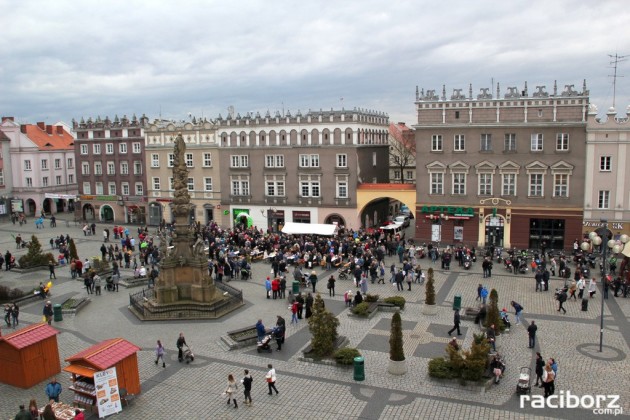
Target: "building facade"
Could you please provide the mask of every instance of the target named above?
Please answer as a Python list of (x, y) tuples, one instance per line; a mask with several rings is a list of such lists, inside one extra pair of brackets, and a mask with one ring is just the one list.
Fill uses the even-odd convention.
[(145, 132), (145, 145), (146, 151), (148, 214), (147, 224), (155, 226), (163, 221), (167, 223), (174, 222), (171, 207), (174, 192), (173, 187), (173, 163), (174, 141), (180, 132), (186, 144), (186, 161), (189, 172), (188, 187), (192, 206), (189, 222), (198, 222), (206, 224), (212, 221), (221, 221), (221, 214), (220, 163), (216, 133), (216, 126), (207, 120), (198, 120), (194, 119), (190, 122), (156, 121), (147, 125)]
[[(10, 156), (10, 165), (12, 190), (2, 197), (0, 204), (5, 203), (5, 210), (16, 213), (23, 213), (27, 216), (53, 215), (64, 212), (73, 211), (77, 190), (75, 168), (74, 137), (61, 126), (46, 125), (43, 121), (36, 124), (17, 124), (12, 117), (3, 117), (1, 130), (9, 141), (7, 151), (6, 142), (2, 142), (2, 156)], [(3, 178), (8, 170), (3, 167)], [(3, 165), (9, 161), (3, 158)]]
[(416, 108), (419, 122), (415, 125), (417, 156), (417, 200), (416, 239), (447, 244), (463, 243), (468, 245), (510, 247), (537, 249), (544, 244), (547, 248), (568, 249), (582, 230), (585, 179), (586, 131), (589, 96), (585, 82), (580, 93), (567, 84), (560, 93), (555, 82), (551, 94), (545, 86), (538, 86), (531, 95), (526, 84), (522, 90), (511, 86), (503, 96), (497, 83), (495, 97), (490, 88), (483, 88), (474, 99), (471, 85), (466, 96), (459, 88), (447, 99), (445, 86), (440, 97), (434, 90), (416, 92)]
[(415, 142), (415, 132), (403, 122), (399, 122), (395, 124), (391, 123), (389, 126), (390, 160), (389, 183), (406, 183), (415, 184), (416, 180), (416, 162), (415, 157), (416, 153)]
[(599, 227), (602, 219), (608, 221), (608, 227), (615, 236), (623, 234), (630, 234), (630, 192), (628, 188), (630, 184), (630, 170), (627, 166), (630, 162), (630, 105), (626, 110), (626, 116), (618, 116), (614, 107), (608, 110), (605, 118), (597, 118), (597, 107), (590, 105), (587, 129), (586, 154), (586, 181), (584, 193), (584, 217), (582, 234), (586, 235)]
[(111, 223), (125, 223), (142, 225), (146, 223), (147, 206), (146, 193), (144, 131), (149, 119), (145, 116), (139, 119), (134, 115), (131, 120), (124, 116), (120, 119), (116, 116), (113, 121), (107, 117), (103, 120), (99, 117), (94, 120), (90, 117), (86, 122), (83, 118), (79, 123), (73, 120), (72, 125), (76, 138), (74, 149), (77, 159), (77, 176), (80, 204), (76, 210), (78, 217), (88, 221), (101, 221)]
[[(12, 199), (18, 200), (13, 195), (13, 178), (10, 154), (10, 138), (0, 129), (0, 220), (8, 219), (12, 211), (11, 208), (11, 203)], [(6, 119), (11, 124), (14, 118), (11, 117), (2, 117), (2, 124), (4, 124)]]
[[(376, 214), (370, 207), (382, 207), (382, 203), (373, 203), (362, 209), (357, 209), (356, 190), (358, 184), (364, 182), (388, 182), (388, 118), (384, 113), (354, 109), (356, 110), (309, 111), (305, 116), (298, 111), (296, 115), (277, 113), (273, 116), (247, 113), (244, 118), (239, 115), (217, 118), (217, 135), (223, 169), (220, 178), (222, 224), (228, 226), (246, 223), (265, 229), (279, 230), (287, 222), (310, 223), (334, 223), (351, 228), (373, 225)], [(387, 204), (383, 213), (387, 214)]]

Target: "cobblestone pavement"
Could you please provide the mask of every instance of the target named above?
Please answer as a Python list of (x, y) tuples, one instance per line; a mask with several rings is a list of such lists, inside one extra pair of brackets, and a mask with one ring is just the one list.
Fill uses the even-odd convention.
[[(503, 380), (483, 393), (467, 390), (456, 384), (442, 384), (428, 378), (427, 365), (430, 358), (443, 354), (453, 316), (451, 306), (455, 295), (461, 295), (463, 307), (474, 306), (478, 283), (497, 289), (502, 305), (508, 308), (512, 299), (524, 305), (526, 321), (535, 320), (539, 326), (536, 350), (546, 358), (554, 357), (560, 365), (555, 394), (568, 391), (576, 395), (618, 394), (626, 416), (630, 411), (630, 392), (627, 385), (630, 345), (630, 299), (612, 298), (605, 301), (604, 352), (598, 353), (600, 296), (592, 298), (587, 313), (580, 310), (581, 302), (567, 302), (567, 315), (557, 313), (553, 292), (563, 281), (555, 278), (548, 292), (535, 292), (532, 275), (512, 276), (496, 263), (492, 278), (482, 279), (480, 263), (467, 272), (452, 264), (452, 271), (443, 271), (434, 265), (439, 308), (436, 316), (422, 315), (424, 288), (413, 283), (411, 291), (398, 292), (390, 285), (369, 284), (369, 292), (383, 296), (403, 295), (408, 302), (402, 314), (408, 373), (402, 377), (388, 374), (388, 342), (391, 313), (378, 313), (371, 319), (350, 318), (343, 302), (343, 291), (354, 288), (350, 281), (337, 281), (336, 297), (329, 297), (323, 280), (318, 285), (328, 306), (340, 319), (339, 333), (348, 337), (351, 346), (359, 348), (365, 357), (365, 381), (354, 381), (352, 369), (303, 362), (298, 359), (310, 336), (304, 319), (296, 326), (288, 324), (287, 339), (282, 351), (259, 355), (253, 347), (229, 352), (220, 339), (227, 331), (254, 324), (259, 317), (270, 327), (279, 314), (291, 320), (286, 300), (266, 299), (263, 282), (271, 266), (257, 262), (253, 268), (253, 281), (231, 281), (233, 286), (243, 290), (246, 303), (242, 308), (217, 321), (196, 321), (140, 322), (128, 311), (129, 293), (141, 289), (126, 289), (97, 296), (90, 295), (91, 303), (75, 317), (65, 316), (64, 321), (52, 324), (62, 332), (58, 337), (62, 360), (94, 343), (113, 337), (124, 337), (142, 348), (138, 355), (143, 392), (118, 416), (136, 419), (207, 418), (343, 419), (482, 418), (518, 419), (561, 418), (574, 420), (595, 418), (587, 409), (548, 409), (520, 408), (515, 392), (519, 366), (533, 366), (534, 351), (527, 348), (527, 333), (523, 325), (513, 326), (512, 331), (498, 337), (497, 347), (509, 365)], [(20, 230), (23, 237), (36, 232), (45, 249), (51, 234), (69, 234), (75, 237), (81, 258), (99, 254), (100, 235), (85, 238), (78, 227), (36, 230), (30, 225), (22, 227), (0, 224), (0, 247), (16, 251), (12, 233)], [(229, 407), (221, 397), (229, 372), (240, 378), (245, 367), (254, 375), (253, 406)], [(0, 418), (13, 418), (19, 404), (33, 398), (44, 403), (44, 381), (28, 391), (0, 384)], [(86, 296), (81, 282), (70, 280), (67, 268), (59, 268), (53, 291), (52, 303), (60, 303), (71, 296)], [(47, 272), (24, 274), (1, 271), (0, 284), (30, 288), (49, 278)], [(198, 357), (189, 365), (177, 363), (175, 340), (181, 330)], [(20, 326), (40, 321), (41, 301), (22, 307)], [(277, 369), (279, 395), (268, 396), (264, 377), (269, 362)], [(153, 364), (155, 339), (161, 339), (167, 349), (167, 368)], [(465, 320), (462, 325), (464, 347), (468, 347), (479, 327)], [(71, 403), (69, 375), (60, 374), (58, 378), (65, 389), (60, 399)], [(427, 260), (421, 260), (425, 270), (433, 265)], [(532, 394), (541, 396), (542, 390), (534, 387)], [(322, 280), (332, 274), (322, 272)]]

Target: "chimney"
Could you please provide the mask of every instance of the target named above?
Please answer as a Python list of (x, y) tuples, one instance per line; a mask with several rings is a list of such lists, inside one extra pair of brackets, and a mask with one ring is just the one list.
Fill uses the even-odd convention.
[(45, 124), (45, 122), (37, 122), (37, 126), (43, 131), (46, 129)]
[(2, 120), (3, 124), (6, 121), (14, 121), (14, 117), (4, 117), (3, 115)]
[(64, 132), (63, 127), (61, 126), (56, 126), (56, 134), (62, 136), (63, 136)]
[(46, 130), (47, 134), (52, 135), (53, 133), (53, 126), (51, 125), (46, 125)]
[(23, 124), (20, 127), (20, 129), (21, 133), (26, 134), (27, 132), (27, 126)]

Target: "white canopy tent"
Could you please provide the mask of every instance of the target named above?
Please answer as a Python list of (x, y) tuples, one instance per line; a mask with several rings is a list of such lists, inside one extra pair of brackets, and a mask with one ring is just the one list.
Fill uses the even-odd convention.
[(282, 229), (282, 233), (287, 234), (308, 234), (315, 235), (332, 236), (336, 234), (338, 229), (337, 225), (331, 224), (316, 224), (300, 223), (286, 222)]

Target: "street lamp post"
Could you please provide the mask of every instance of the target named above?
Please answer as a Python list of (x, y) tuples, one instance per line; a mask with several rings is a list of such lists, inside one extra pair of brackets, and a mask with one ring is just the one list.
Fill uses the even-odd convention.
[[(590, 244), (585, 240), (580, 246), (583, 251), (589, 251), (591, 247), (591, 244), (595, 246), (601, 246), (600, 251), (602, 257), (601, 284), (601, 299), (600, 328), (600, 335), (599, 352), (603, 352), (604, 313), (604, 292), (606, 277), (606, 265), (608, 262), (607, 256), (608, 250), (612, 250), (613, 253), (616, 254), (622, 251), (625, 245), (630, 239), (626, 234), (621, 235), (618, 242), (612, 238), (612, 233), (608, 228), (607, 220), (601, 219), (602, 226), (595, 231), (589, 233)], [(602, 245), (603, 239), (607, 239), (606, 245)]]

